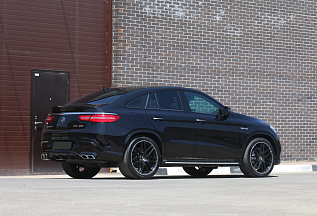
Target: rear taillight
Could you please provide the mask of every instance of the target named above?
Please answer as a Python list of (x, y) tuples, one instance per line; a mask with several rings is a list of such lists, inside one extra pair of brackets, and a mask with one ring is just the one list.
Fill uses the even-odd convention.
[(52, 121), (53, 120), (53, 116), (48, 116), (46, 119), (45, 125), (46, 124)]
[(113, 122), (119, 119), (121, 117), (117, 115), (105, 114), (98, 114), (96, 115), (92, 115), (90, 119), (90, 121), (95, 122)]
[(121, 117), (117, 115), (107, 114), (97, 114), (93, 115), (80, 115), (79, 118), (81, 121), (89, 121), (98, 123), (113, 122), (114, 122), (120, 118)]
[(79, 120), (84, 121), (89, 121), (91, 116), (92, 115), (80, 115), (79, 118)]

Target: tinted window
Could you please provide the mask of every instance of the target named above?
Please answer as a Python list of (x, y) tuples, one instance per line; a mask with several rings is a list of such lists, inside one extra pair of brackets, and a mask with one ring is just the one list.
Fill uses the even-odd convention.
[(149, 96), (147, 107), (149, 109), (158, 109), (158, 105), (156, 97), (154, 93), (151, 93)]
[(157, 92), (156, 95), (158, 102), (159, 108), (165, 110), (182, 110), (182, 108), (178, 92), (176, 91), (164, 91), (160, 92)]
[(143, 95), (131, 100), (131, 101), (126, 104), (125, 107), (130, 108), (137, 108), (144, 109), (146, 104), (147, 98), (147, 94), (145, 95)]
[(192, 112), (203, 113), (217, 115), (219, 115), (221, 111), (220, 107), (217, 103), (212, 100), (211, 99), (199, 94), (191, 92), (185, 92), (185, 94), (189, 104), (189, 106)]
[(67, 104), (108, 104), (110, 103), (122, 95), (124, 93), (121, 91), (108, 91), (106, 92), (102, 90), (94, 92), (83, 96)]

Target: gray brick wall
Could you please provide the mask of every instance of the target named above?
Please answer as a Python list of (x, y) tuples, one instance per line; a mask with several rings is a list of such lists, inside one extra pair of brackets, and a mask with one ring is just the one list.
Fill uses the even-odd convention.
[(167, 85), (189, 87), (206, 92), (224, 104), (231, 107), (233, 111), (263, 119), (274, 126), (281, 138), (283, 150), (282, 157), (283, 161), (317, 160), (317, 96), (316, 63), (317, 45), (316, 41), (317, 23), (317, 3), (313, 0), (300, 1), (294, 0), (276, 0), (264, 1), (250, 0), (246, 1), (238, 0), (220, 0), (216, 1), (204, 0), (199, 1), (181, 0), (113, 0), (113, 49), (112, 86), (145, 85)]

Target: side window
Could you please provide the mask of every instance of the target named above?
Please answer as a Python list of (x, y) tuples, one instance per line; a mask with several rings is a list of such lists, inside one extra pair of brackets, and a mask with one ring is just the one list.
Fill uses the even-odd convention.
[(144, 109), (146, 104), (147, 98), (148, 95), (146, 94), (133, 99), (127, 103), (126, 102), (125, 107), (130, 108), (135, 108)]
[(212, 100), (202, 95), (196, 93), (190, 92), (185, 92), (185, 94), (189, 104), (189, 106), (192, 112), (209, 114), (218, 115), (220, 115), (221, 111), (220, 105), (215, 102)]
[(180, 100), (179, 95), (177, 91), (163, 91), (161, 92), (157, 92), (156, 95), (158, 101), (159, 109), (166, 110), (182, 110), (182, 106)]
[(147, 109), (158, 109), (158, 106), (156, 97), (154, 93), (150, 93), (152, 94), (149, 94), (148, 104), (147, 105)]

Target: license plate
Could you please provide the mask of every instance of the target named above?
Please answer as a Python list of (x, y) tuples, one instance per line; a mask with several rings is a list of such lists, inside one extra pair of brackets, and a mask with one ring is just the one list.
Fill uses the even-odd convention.
[(71, 149), (72, 145), (72, 142), (70, 141), (57, 141), (59, 142), (54, 142), (53, 145), (53, 149), (55, 150), (57, 149), (62, 150)]

